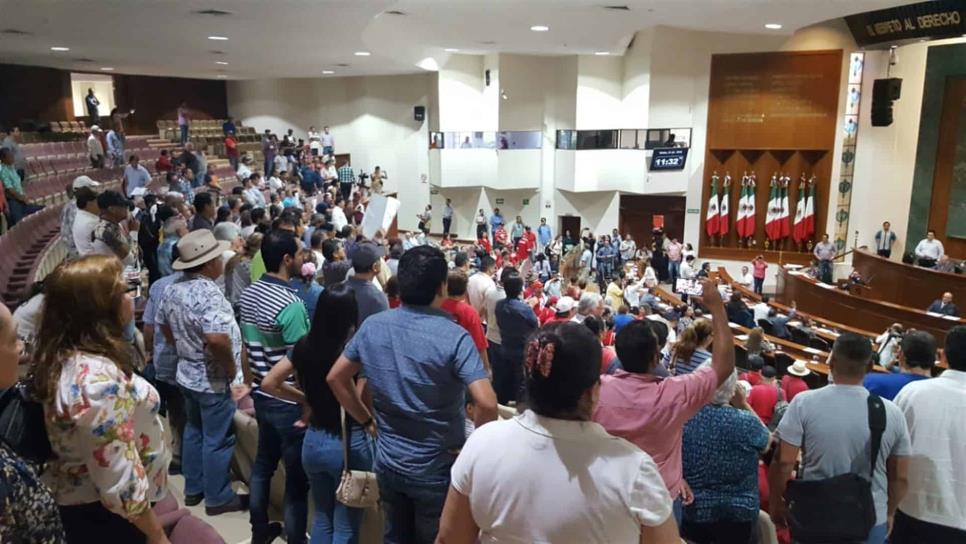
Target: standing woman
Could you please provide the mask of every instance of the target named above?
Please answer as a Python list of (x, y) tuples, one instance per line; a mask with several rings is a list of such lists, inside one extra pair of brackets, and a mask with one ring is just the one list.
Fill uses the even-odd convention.
[(57, 269), (45, 282), (47, 297), (35, 346), (35, 384), (38, 398), (43, 404), (46, 430), (55, 456), (45, 476), (59, 505), (68, 543), (103, 542), (107, 534), (113, 542), (163, 544), (169, 542), (150, 505), (166, 495), (168, 466), (172, 456), (165, 446), (157, 390), (134, 372), (132, 351), (123, 338), (124, 324), (133, 320), (133, 304), (122, 276), (122, 265), (115, 257), (95, 255), (71, 261)]
[[(357, 543), (364, 510), (346, 506), (334, 499), (344, 466), (342, 438), (342, 411), (325, 378), (354, 331), (357, 320), (357, 307), (354, 292), (346, 283), (338, 283), (323, 291), (318, 300), (319, 306), (326, 309), (315, 314), (309, 334), (294, 345), (291, 360), (284, 358), (273, 367), (261, 384), (263, 391), (281, 398), (306, 404), (310, 409), (310, 426), (305, 435), (302, 450), (302, 465), (309, 479), (315, 509), (313, 526), (311, 530), (311, 543)], [(370, 471), (372, 467), (372, 447), (371, 439), (362, 425), (345, 414), (349, 446), (349, 465), (351, 469)], [(298, 377), (299, 390), (289, 378), (294, 372)], [(360, 381), (359, 386), (364, 388), (364, 382)]]
[[(56, 501), (30, 465), (2, 441), (0, 441), (0, 542), (24, 542), (44, 544), (60, 544), (65, 542), (64, 534)], [(5, 305), (0, 302), (0, 390), (8, 390), (17, 382), (19, 362), (24, 346), (18, 338), (15, 320)]]
[(572, 322), (545, 326), (529, 341), (525, 361), (530, 409), (513, 419), (489, 423), (473, 431), (452, 468), (452, 481), (442, 514), (437, 544), (470, 544), (479, 542), (551, 542), (555, 544), (616, 543), (678, 544), (680, 540), (672, 513), (672, 503), (655, 464), (649, 455), (629, 443), (610, 435), (590, 418), (599, 395), (601, 351), (600, 342), (587, 327)]

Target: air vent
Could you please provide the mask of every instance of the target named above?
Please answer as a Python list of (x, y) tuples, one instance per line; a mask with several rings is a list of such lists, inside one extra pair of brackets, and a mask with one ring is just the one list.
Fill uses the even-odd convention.
[(233, 14), (226, 11), (214, 9), (207, 9), (203, 10), (194, 11), (193, 13), (198, 15), (221, 16), (228, 16)]
[(388, 15), (405, 16), (407, 14), (403, 12), (396, 10), (391, 10), (384, 12), (384, 13)]
[(76, 58), (72, 59), (72, 62), (83, 63), (90, 63), (94, 62), (94, 60), (89, 58), (79, 57), (81, 58)]
[(488, 41), (480, 41), (479, 43), (483, 45), (495, 45), (496, 43), (497, 42), (490, 40), (486, 40)]
[(619, 11), (630, 11), (630, 10), (629, 6), (625, 5), (607, 5), (602, 7), (605, 9)]
[(338, 67), (348, 67), (351, 65), (347, 63), (339, 63), (335, 65)]
[(0, 30), (0, 34), (6, 35), (17, 36), (24, 36), (31, 35), (33, 33), (13, 28), (6, 29)]

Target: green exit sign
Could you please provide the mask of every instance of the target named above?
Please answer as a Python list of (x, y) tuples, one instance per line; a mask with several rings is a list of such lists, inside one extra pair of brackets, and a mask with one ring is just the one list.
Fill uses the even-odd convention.
[(694, 208), (690, 208), (686, 210), (688, 214), (698, 214), (700, 213), (700, 209)]
[(525, 206), (529, 205), (530, 200), (528, 199), (523, 199), (523, 205)]
[(496, 200), (496, 204), (499, 205), (500, 205), (504, 204), (504, 199), (502, 198), (497, 198)]

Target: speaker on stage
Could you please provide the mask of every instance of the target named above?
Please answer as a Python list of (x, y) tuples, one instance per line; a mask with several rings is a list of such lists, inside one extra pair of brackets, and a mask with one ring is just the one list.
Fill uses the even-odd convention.
[(871, 113), (871, 122), (872, 126), (890, 126), (893, 121), (893, 101), (899, 99), (901, 94), (901, 86), (902, 80), (899, 78), (890, 78), (886, 79), (877, 79), (874, 81)]
[(425, 106), (414, 106), (414, 120), (420, 122), (424, 121), (425, 117)]

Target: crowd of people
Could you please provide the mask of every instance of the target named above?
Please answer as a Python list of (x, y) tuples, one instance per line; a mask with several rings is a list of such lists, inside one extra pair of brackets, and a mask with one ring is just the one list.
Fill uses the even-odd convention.
[[(845, 332), (830, 349), (831, 384), (817, 389), (804, 360), (776, 369), (761, 322), (779, 336), (793, 315), (778, 315), (763, 297), (762, 308), (720, 294), (707, 262), (698, 267), (693, 248), (656, 229), (648, 244), (616, 231), (596, 237), (590, 230), (554, 234), (544, 218), (536, 227), (479, 210), (476, 242), (462, 245), (451, 235), (452, 203), (447, 200), (441, 241), (430, 235), (432, 208), (420, 214), (421, 229), (398, 237), (361, 231), (366, 207), (384, 172), (358, 179), (348, 160), (336, 168), (334, 137), (310, 129), (309, 143), (265, 133), (262, 165), (236, 156), (239, 185), (229, 190), (207, 171), (205, 154), (187, 143), (176, 158), (164, 152), (157, 165), (166, 182), (154, 189), (132, 156), (120, 191), (105, 190), (85, 175), (76, 178), (60, 232), (70, 256), (13, 316), (0, 307), (0, 389), (13, 386), (19, 359), (31, 367), (30, 391), (43, 409), (42, 431), (51, 442), (43, 477), (9, 445), (0, 445), (0, 510), (0, 540), (89, 543), (111, 533), (121, 542), (168, 542), (151, 505), (167, 493), (169, 472), (184, 474), (186, 505), (204, 505), (207, 516), (249, 511), (253, 544), (271, 542), (281, 535), (292, 542), (356, 542), (365, 512), (345, 496), (347, 469), (357, 478), (371, 472), (385, 513), (385, 543), (552, 542), (749, 543), (758, 533), (764, 510), (783, 539), (813, 513), (783, 498), (802, 491), (799, 483), (856, 473), (869, 483), (870, 518), (852, 520), (867, 542), (951, 542), (966, 536), (963, 462), (942, 452), (961, 451), (966, 436), (955, 410), (966, 406), (966, 326), (949, 331), (941, 357), (949, 370), (931, 379), (937, 344), (926, 332), (908, 333), (892, 344), (897, 374), (868, 374), (875, 356), (869, 339)], [(249, 401), (258, 424), (258, 450), (244, 494), (233, 485), (234, 412)], [(676, 305), (657, 286), (680, 278), (699, 282), (704, 292)], [(285, 466), (283, 521), (270, 519), (270, 481), (280, 463)], [(738, 374), (731, 322), (749, 325), (747, 369)], [(741, 282), (761, 293), (768, 264), (760, 255), (742, 271)], [(869, 428), (871, 410), (882, 416), (880, 427)], [(235, 130), (224, 126), (227, 145)]]

